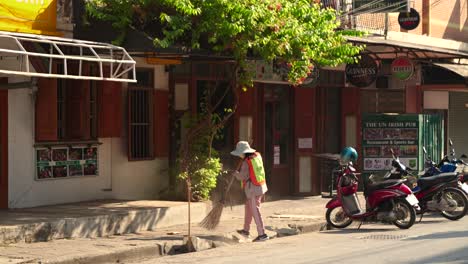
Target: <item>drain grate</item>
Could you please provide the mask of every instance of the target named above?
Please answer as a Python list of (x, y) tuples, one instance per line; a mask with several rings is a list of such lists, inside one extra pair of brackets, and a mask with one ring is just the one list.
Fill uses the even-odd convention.
[(408, 237), (407, 235), (398, 235), (380, 234), (372, 234), (374, 235), (363, 236), (365, 237), (360, 237), (360, 239), (385, 240), (400, 240), (404, 239)]

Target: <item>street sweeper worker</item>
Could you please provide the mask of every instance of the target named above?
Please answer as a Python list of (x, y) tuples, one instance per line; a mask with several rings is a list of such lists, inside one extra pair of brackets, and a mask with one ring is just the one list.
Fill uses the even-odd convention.
[(234, 171), (234, 176), (239, 180), (240, 180), (246, 196), (244, 225), (243, 229), (236, 231), (240, 234), (248, 237), (250, 234), (250, 226), (253, 218), (257, 227), (258, 237), (253, 240), (255, 242), (268, 240), (269, 238), (265, 231), (260, 209), (261, 202), (264, 194), (268, 191), (265, 178), (265, 172), (261, 155), (255, 149), (251, 148), (247, 141), (239, 141), (236, 146), (236, 149), (231, 152), (231, 154), (242, 159), (242, 163), (240, 167), (237, 171)]

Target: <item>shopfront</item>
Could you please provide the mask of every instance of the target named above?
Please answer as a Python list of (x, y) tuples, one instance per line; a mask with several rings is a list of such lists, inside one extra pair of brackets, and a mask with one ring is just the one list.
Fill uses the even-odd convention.
[(110, 138), (120, 135), (120, 127), (116, 127), (116, 103), (121, 101), (122, 83), (135, 82), (135, 62), (123, 48), (105, 43), (78, 40), (71, 38), (56, 37), (66, 33), (57, 30), (57, 4), (56, 0), (30, 1), (19, 1), (7, 0), (0, 8), (0, 208), (16, 208), (108, 198), (116, 194), (105, 190), (112, 187), (109, 175), (112, 170), (110, 160)]
[[(370, 114), (391, 114), (395, 115), (410, 114), (431, 114), (441, 118), (440, 130), (448, 132), (437, 135), (445, 137), (441, 140), (436, 134), (427, 132), (438, 142), (434, 147), (447, 146), (446, 142), (450, 136), (450, 126), (453, 135), (457, 136), (459, 129), (462, 125), (457, 117), (462, 116), (465, 109), (462, 106), (463, 96), (456, 96), (456, 91), (467, 90), (462, 77), (455, 77), (456, 73), (451, 72), (450, 68), (462, 72), (467, 66), (463, 64), (456, 64), (461, 59), (466, 58), (468, 54), (462, 52), (446, 49), (388, 40), (367, 38), (351, 38), (352, 42), (367, 44), (366, 49), (363, 54), (370, 62), (360, 65), (347, 73), (347, 86), (343, 89), (351, 89), (348, 93), (359, 107), (352, 109), (345, 110), (342, 115), (355, 111), (359, 117), (358, 122), (360, 129), (365, 129), (360, 125), (364, 123), (363, 116)], [(377, 151), (377, 148), (366, 149), (370, 146), (363, 146), (365, 140), (355, 133), (355, 129), (346, 127), (343, 138), (348, 139), (357, 136), (357, 142), (358, 152), (365, 154), (369, 151)], [(369, 159), (367, 166), (362, 159), (358, 164), (364, 168), (371, 166)], [(373, 73), (360, 76), (360, 72)], [(435, 152), (439, 156), (443, 151), (439, 150)], [(452, 109), (452, 118), (449, 118), (450, 109)], [(453, 96), (450, 104), (449, 94)], [(402, 145), (406, 152), (407, 146)], [(430, 143), (425, 134), (425, 140)], [(461, 99), (460, 103), (455, 99)]]

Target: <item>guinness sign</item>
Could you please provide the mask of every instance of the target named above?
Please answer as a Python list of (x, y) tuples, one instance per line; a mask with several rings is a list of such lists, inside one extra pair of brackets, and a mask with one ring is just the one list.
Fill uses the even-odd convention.
[(410, 12), (401, 12), (398, 17), (398, 22), (401, 28), (405, 29), (406, 30), (412, 30), (418, 27), (418, 26), (420, 22), (420, 16), (418, 12), (414, 9), (412, 8), (411, 7)]
[(356, 64), (347, 64), (345, 69), (347, 81), (348, 81), (355, 86), (360, 87), (366, 87), (373, 83), (376, 79), (378, 71), (377, 65), (374, 59), (372, 59), (369, 55), (363, 54), (360, 61)]

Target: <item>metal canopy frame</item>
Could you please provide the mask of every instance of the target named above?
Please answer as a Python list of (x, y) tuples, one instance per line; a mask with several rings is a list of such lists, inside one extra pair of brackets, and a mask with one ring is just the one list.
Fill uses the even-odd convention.
[[(135, 69), (136, 63), (124, 48), (110, 44), (104, 43), (80, 40), (48, 36), (10, 32), (0, 31), (0, 58), (15, 57), (20, 63), (16, 69), (8, 68), (3, 66), (9, 66), (4, 62), (0, 63), (0, 73), (37, 77), (61, 78), (68, 79), (95, 80), (126, 82), (136, 83), (136, 74)], [(91, 71), (88, 70), (90, 66), (97, 70)], [(7, 47), (2, 47), (2, 43), (7, 44)]]
[(451, 49), (422, 45), (398, 41), (382, 39), (378, 39), (354, 37), (346, 37), (350, 42), (364, 44), (366, 45), (366, 49), (364, 52), (369, 54), (379, 60), (388, 59), (393, 59), (400, 56), (405, 55), (411, 59), (419, 60), (443, 61), (457, 59), (464, 59), (468, 58), (468, 52), (464, 52)]

